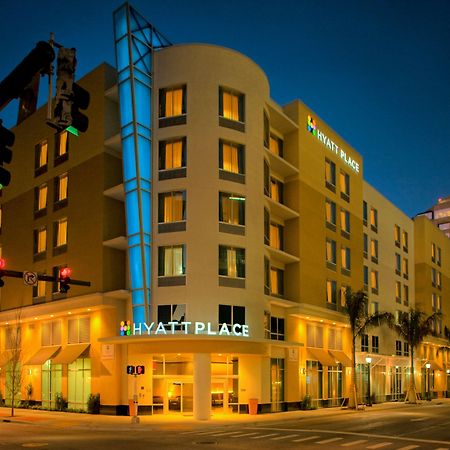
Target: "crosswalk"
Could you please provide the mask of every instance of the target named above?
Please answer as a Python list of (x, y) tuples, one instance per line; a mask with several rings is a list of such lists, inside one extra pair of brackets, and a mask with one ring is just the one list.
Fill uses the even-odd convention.
[(396, 438), (385, 440), (376, 437), (365, 439), (361, 439), (356, 436), (346, 435), (342, 436), (334, 436), (328, 432), (324, 434), (317, 433), (313, 434), (307, 431), (299, 431), (295, 433), (288, 433), (288, 431), (298, 431), (296, 430), (286, 430), (286, 433), (264, 430), (256, 431), (255, 428), (249, 429), (236, 429), (232, 430), (228, 429), (202, 430), (196, 430), (184, 431), (181, 434), (199, 438), (204, 437), (222, 439), (235, 439), (239, 438), (253, 440), (258, 440), (262, 439), (277, 443), (283, 444), (290, 443), (316, 445), (320, 448), (335, 448), (340, 447), (351, 450), (357, 449), (378, 450), (418, 450), (422, 449), (441, 450), (450, 450), (450, 446), (439, 446), (437, 443), (433, 449), (433, 443), (418, 442), (418, 443), (411, 443), (411, 440)]

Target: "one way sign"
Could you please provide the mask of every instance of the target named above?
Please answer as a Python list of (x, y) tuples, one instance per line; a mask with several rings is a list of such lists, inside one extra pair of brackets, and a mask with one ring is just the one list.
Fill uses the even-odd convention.
[(36, 286), (38, 283), (38, 274), (35, 272), (28, 271), (24, 271), (23, 274), (23, 281), (26, 286)]

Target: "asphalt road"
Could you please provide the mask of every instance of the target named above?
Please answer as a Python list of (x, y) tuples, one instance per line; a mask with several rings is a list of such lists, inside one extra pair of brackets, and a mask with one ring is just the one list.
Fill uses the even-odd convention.
[(280, 420), (270, 420), (247, 422), (231, 421), (227, 424), (190, 422), (152, 424), (148, 422), (137, 425), (125, 424), (92, 424), (73, 421), (69, 418), (49, 423), (0, 422), (0, 449), (42, 448), (52, 450), (106, 450), (125, 449), (129, 450), (168, 449), (252, 449), (256, 447), (260, 450), (283, 448), (288, 449), (325, 449), (356, 450), (363, 449), (378, 450), (411, 450), (415, 449), (450, 450), (450, 405), (423, 404), (419, 406), (404, 407), (400, 409), (367, 410), (362, 412), (336, 410), (336, 414), (302, 416), (294, 419), (287, 417)]

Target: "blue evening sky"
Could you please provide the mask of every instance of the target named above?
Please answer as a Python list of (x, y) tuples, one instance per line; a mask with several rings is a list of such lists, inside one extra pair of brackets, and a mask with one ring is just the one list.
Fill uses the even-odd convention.
[[(363, 155), (365, 179), (407, 214), (411, 216), (430, 207), (441, 196), (450, 195), (450, 0), (280, 0), (273, 2), (262, 0), (172, 0), (163, 2), (136, 0), (130, 3), (173, 43), (202, 42), (230, 47), (247, 55), (262, 67), (269, 79), (273, 99), (282, 105), (298, 97), (304, 102)], [(114, 65), (112, 12), (124, 2), (120, 0), (60, 1), (0, 0), (0, 80), (4, 78), (39, 40), (48, 40), (50, 30), (54, 32), (57, 41), (67, 47), (76, 47), (78, 61), (77, 78), (82, 76), (104, 60)], [(16, 100), (0, 113), (7, 126), (14, 126), (17, 104)]]

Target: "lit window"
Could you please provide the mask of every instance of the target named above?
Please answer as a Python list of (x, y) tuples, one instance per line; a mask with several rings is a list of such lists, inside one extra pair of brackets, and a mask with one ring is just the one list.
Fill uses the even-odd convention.
[(46, 251), (47, 237), (47, 231), (46, 227), (41, 227), (41, 228), (34, 230), (34, 254), (38, 254)]
[(349, 200), (350, 196), (350, 176), (346, 173), (344, 171), (340, 171), (340, 185), (341, 197), (346, 200)]
[(234, 278), (245, 278), (245, 249), (240, 248), (236, 248), (224, 246), (219, 246), (219, 275)]
[(350, 257), (350, 248), (348, 247), (342, 247), (341, 250), (341, 260), (342, 268), (349, 271), (351, 270)]
[(55, 159), (62, 158), (68, 154), (68, 133), (67, 131), (63, 131), (55, 135)]
[(432, 262), (435, 262), (436, 260), (436, 245), (437, 244), (433, 243), (431, 245), (431, 258)]
[(378, 271), (374, 270), (372, 270), (371, 273), (371, 284), (372, 292), (374, 293), (378, 293), (379, 283), (378, 275)]
[[(173, 325), (175, 330), (181, 330), (182, 328), (181, 323), (186, 321), (186, 304), (174, 304), (172, 305), (158, 305), (157, 314), (157, 319), (158, 323), (161, 322), (164, 324), (168, 324), (170, 322), (177, 322), (177, 325)], [(166, 325), (166, 329), (171, 329), (171, 325)]]
[(55, 202), (61, 202), (67, 199), (68, 197), (68, 175), (69, 174), (65, 173), (56, 178), (55, 181)]
[(401, 255), (397, 253), (395, 255), (395, 270), (397, 275), (401, 275)]
[(47, 199), (48, 189), (47, 184), (42, 184), (37, 188), (36, 193), (36, 198), (35, 211), (40, 211), (44, 210), (47, 206)]
[(378, 240), (375, 239), (371, 239), (371, 255), (372, 261), (377, 262), (378, 260)]
[(437, 254), (436, 263), (439, 265), (441, 265), (441, 248), (439, 247), (437, 247)]
[(401, 230), (399, 226), (397, 225), (395, 225), (394, 228), (394, 236), (395, 244), (398, 246), (400, 246), (401, 236)]
[(236, 225), (245, 225), (245, 197), (235, 194), (220, 192), (219, 195), (219, 221), (225, 223)]
[(269, 149), (272, 153), (281, 157), (283, 157), (283, 140), (273, 135), (270, 135), (270, 145)]
[(41, 168), (40, 172), (44, 171), (47, 166), (48, 160), (48, 143), (46, 139), (35, 146), (35, 170), (37, 171)]
[(408, 233), (405, 231), (403, 231), (402, 234), (402, 244), (404, 251), (408, 251)]
[(328, 199), (326, 199), (326, 220), (328, 224), (335, 226), (336, 224), (336, 203)]
[(346, 295), (348, 289), (350, 289), (346, 286), (341, 286), (340, 291), (340, 306), (343, 308), (347, 307), (346, 306)]
[(341, 229), (344, 233), (349, 234), (350, 232), (350, 212), (343, 209), (341, 209), (340, 219), (341, 221)]
[(186, 195), (185, 191), (176, 191), (172, 192), (164, 193), (159, 194), (159, 215), (158, 219), (159, 223), (177, 222), (186, 220)]
[[(46, 291), (46, 282), (44, 281), (39, 280), (37, 284), (37, 286), (33, 286), (33, 297), (45, 297)], [(50, 345), (52, 344), (47, 344)]]
[(371, 314), (375, 314), (379, 312), (379, 303), (377, 302), (371, 301), (370, 304), (370, 312)]
[(55, 224), (55, 247), (58, 247), (63, 246), (67, 244), (67, 229), (68, 225), (67, 218), (65, 218), (58, 220)]
[(336, 241), (327, 238), (326, 243), (326, 259), (327, 263), (334, 265), (336, 265)]
[(281, 225), (273, 223), (271, 223), (270, 226), (270, 246), (276, 249), (283, 250), (283, 233), (284, 227)]
[(270, 195), (271, 199), (280, 203), (283, 203), (283, 187), (284, 187), (282, 182), (271, 177), (270, 182)]
[(219, 168), (225, 171), (240, 174), (245, 174), (244, 159), (244, 146), (230, 142), (220, 141), (219, 144)]
[(218, 318), (219, 326), (226, 323), (229, 327), (235, 324), (239, 324), (241, 325), (245, 324), (245, 307), (239, 306), (225, 305), (219, 304), (219, 309)]
[(408, 260), (405, 258), (403, 258), (402, 262), (402, 266), (403, 276), (404, 278), (408, 278)]
[(375, 231), (377, 230), (378, 226), (378, 214), (377, 209), (376, 209), (372, 207), (370, 209), (370, 222), (371, 228)]
[(160, 104), (159, 115), (160, 118), (178, 116), (186, 114), (186, 86), (179, 86), (179, 87), (164, 89), (160, 89), (159, 100)]
[(336, 305), (337, 299), (337, 288), (336, 281), (332, 280), (327, 280), (326, 283), (326, 298), (327, 304), (329, 304)]
[(396, 301), (397, 303), (401, 303), (401, 291), (402, 285), (400, 281), (396, 281), (395, 283), (396, 289)]
[(327, 187), (328, 187), (334, 191), (335, 190), (336, 182), (336, 167), (335, 163), (327, 159), (325, 161), (325, 179)]
[(271, 288), (271, 295), (278, 296), (283, 296), (284, 294), (284, 271), (281, 269), (273, 267), (272, 266), (270, 270)]
[(162, 277), (175, 276), (180, 276), (185, 275), (185, 245), (179, 245), (175, 246), (158, 247), (158, 276)]
[(168, 170), (181, 168), (186, 166), (186, 139), (175, 139), (177, 140), (165, 141), (159, 141), (159, 170)]
[(240, 122), (244, 122), (244, 95), (240, 93), (222, 88), (219, 88), (219, 115), (224, 118), (231, 120)]

